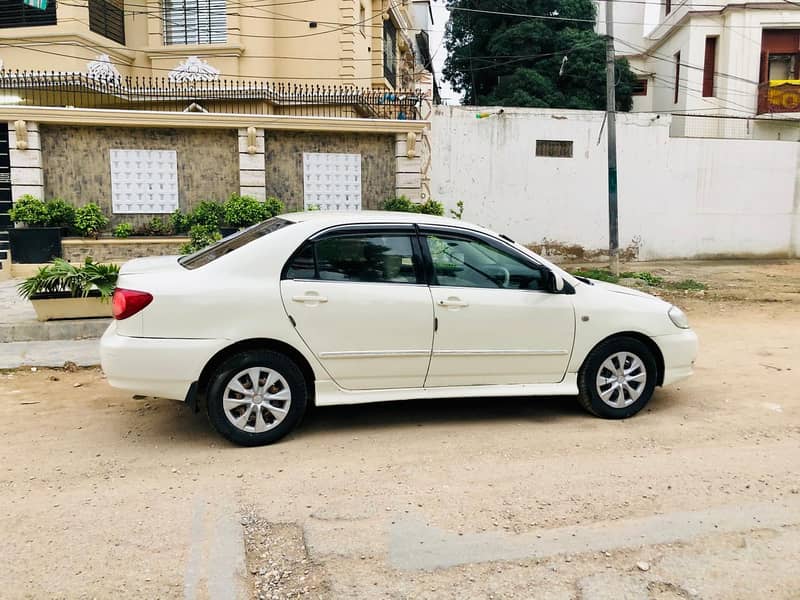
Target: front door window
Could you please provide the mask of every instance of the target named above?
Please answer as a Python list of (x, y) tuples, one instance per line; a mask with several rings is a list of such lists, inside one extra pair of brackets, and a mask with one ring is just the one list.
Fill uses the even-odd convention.
[(456, 237), (430, 235), (426, 237), (434, 268), (434, 284), (442, 286), (490, 288), (500, 288), (522, 290), (542, 290), (546, 283), (542, 269), (532, 266), (513, 256), (496, 248), (481, 240)]

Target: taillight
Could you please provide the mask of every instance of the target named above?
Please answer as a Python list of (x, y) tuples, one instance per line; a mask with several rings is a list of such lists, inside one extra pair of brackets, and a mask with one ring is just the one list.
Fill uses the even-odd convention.
[(153, 296), (146, 292), (118, 288), (113, 292), (112, 303), (112, 313), (114, 318), (118, 320), (125, 319), (136, 314), (152, 302)]

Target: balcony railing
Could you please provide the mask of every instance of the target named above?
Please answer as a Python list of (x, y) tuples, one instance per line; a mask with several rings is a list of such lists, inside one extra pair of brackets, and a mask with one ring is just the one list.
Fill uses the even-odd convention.
[(774, 80), (760, 84), (758, 90), (758, 114), (773, 113), (793, 113), (800, 112), (800, 80)]
[(0, 95), (15, 99), (18, 106), (55, 107), (234, 114), (279, 115), (313, 117), (364, 118), (408, 120), (419, 120), (422, 95), (417, 92), (394, 92), (338, 86), (308, 85), (250, 80), (225, 80), (186, 82), (174, 82), (166, 78), (96, 77), (80, 73), (60, 73), (0, 71)]

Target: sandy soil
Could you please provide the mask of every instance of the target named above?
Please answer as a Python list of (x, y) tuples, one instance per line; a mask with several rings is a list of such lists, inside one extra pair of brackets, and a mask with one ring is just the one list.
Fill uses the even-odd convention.
[(702, 341), (696, 375), (685, 383), (658, 391), (645, 412), (621, 423), (586, 416), (571, 399), (463, 399), (318, 409), (291, 438), (273, 447), (246, 449), (231, 446), (214, 433), (204, 418), (171, 401), (136, 400), (110, 389), (97, 370), (0, 373), (0, 595), (9, 598), (228, 598), (584, 598), (800, 598), (800, 391), (800, 262), (649, 266), (710, 283), (705, 295), (678, 295)]

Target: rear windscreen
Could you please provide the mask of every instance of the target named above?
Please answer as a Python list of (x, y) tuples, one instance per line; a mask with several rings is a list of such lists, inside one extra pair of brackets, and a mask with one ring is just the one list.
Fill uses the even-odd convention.
[(183, 256), (179, 259), (179, 264), (188, 269), (195, 269), (205, 265), (255, 240), (293, 223), (290, 221), (275, 217), (238, 232), (194, 253)]

